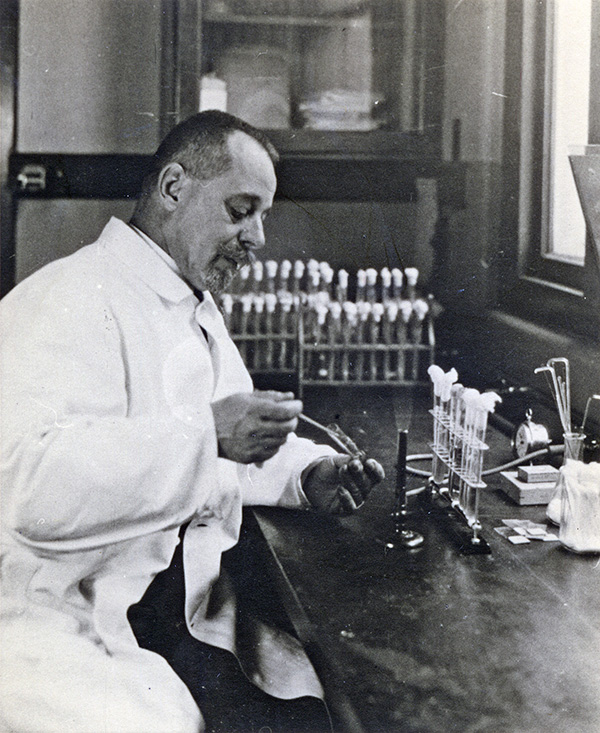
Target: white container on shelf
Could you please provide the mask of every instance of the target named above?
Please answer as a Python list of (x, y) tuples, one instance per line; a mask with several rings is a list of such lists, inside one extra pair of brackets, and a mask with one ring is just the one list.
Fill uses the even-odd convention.
[(218, 75), (226, 81), (228, 93), (228, 104), (227, 111), (260, 128), (277, 129), (285, 129), (290, 127), (290, 86), (289, 63), (286, 52), (278, 48), (267, 46), (250, 45), (227, 49), (216, 63)]
[(227, 85), (225, 81), (219, 78), (214, 73), (210, 73), (203, 76), (200, 81), (199, 107), (199, 111), (214, 109), (223, 111), (227, 111)]

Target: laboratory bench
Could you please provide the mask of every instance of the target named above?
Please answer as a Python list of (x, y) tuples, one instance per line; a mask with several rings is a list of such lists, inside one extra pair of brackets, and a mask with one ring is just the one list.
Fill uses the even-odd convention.
[[(424, 545), (414, 550), (385, 547), (393, 529), (394, 488), (398, 429), (408, 429), (408, 454), (428, 453), (432, 429), (428, 390), (393, 388), (364, 389), (318, 388), (304, 394), (304, 412), (323, 423), (337, 422), (361, 447), (383, 464), (388, 475), (356, 514), (341, 518), (309, 512), (260, 507), (246, 511), (240, 543), (226, 563), (253, 575), (251, 594), (263, 593), (263, 606), (280, 608), (282, 620), (300, 637), (323, 683), (336, 732), (373, 731), (527, 733), (554, 731), (600, 732), (600, 556), (569, 553), (557, 541), (513, 545), (493, 530), (505, 519), (516, 518), (545, 522), (545, 506), (518, 506), (500, 490), (502, 476), (488, 476), (479, 512), (490, 554), (463, 554), (450, 528), (428, 512), (422, 493), (411, 494), (408, 525), (424, 535)], [(512, 459), (509, 437), (490, 427), (484, 470)], [(425, 485), (427, 479), (413, 475), (408, 482), (409, 491)], [(427, 470), (426, 461), (411, 465)], [(321, 439), (300, 427), (299, 432)]]

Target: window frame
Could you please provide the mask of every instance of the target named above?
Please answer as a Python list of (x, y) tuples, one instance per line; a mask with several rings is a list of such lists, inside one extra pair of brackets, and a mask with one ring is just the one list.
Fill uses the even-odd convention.
[[(600, 326), (600, 318), (594, 305), (600, 291), (600, 270), (588, 236), (584, 266), (543, 257), (542, 250), (544, 229), (542, 214), (545, 131), (547, 54), (546, 49), (548, 3), (539, 3), (534, 0), (507, 3), (505, 87), (505, 112), (503, 136), (503, 207), (497, 278), (497, 296), (499, 305), (507, 312), (548, 327), (597, 339)], [(592, 17), (592, 41), (600, 30), (600, 0), (593, 0)], [(600, 121), (590, 119), (589, 134), (591, 143), (600, 126)], [(590, 83), (596, 88), (600, 76), (598, 70), (592, 69)], [(598, 113), (598, 106), (590, 103), (590, 118)], [(593, 52), (598, 56), (600, 45), (597, 41)]]

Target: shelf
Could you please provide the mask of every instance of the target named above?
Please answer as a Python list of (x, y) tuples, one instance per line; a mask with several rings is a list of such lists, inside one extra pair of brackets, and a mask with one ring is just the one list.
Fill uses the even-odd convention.
[(203, 22), (223, 25), (268, 26), (291, 27), (330, 28), (348, 27), (353, 21), (362, 20), (365, 16), (350, 15), (340, 16), (291, 16), (235, 14), (235, 15), (210, 12), (204, 15)]

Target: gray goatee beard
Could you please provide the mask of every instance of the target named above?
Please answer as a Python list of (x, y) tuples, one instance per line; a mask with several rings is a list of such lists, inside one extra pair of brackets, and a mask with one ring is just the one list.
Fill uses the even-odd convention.
[(216, 268), (210, 268), (204, 278), (207, 290), (214, 295), (219, 295), (227, 291), (238, 273), (234, 270), (224, 270)]

